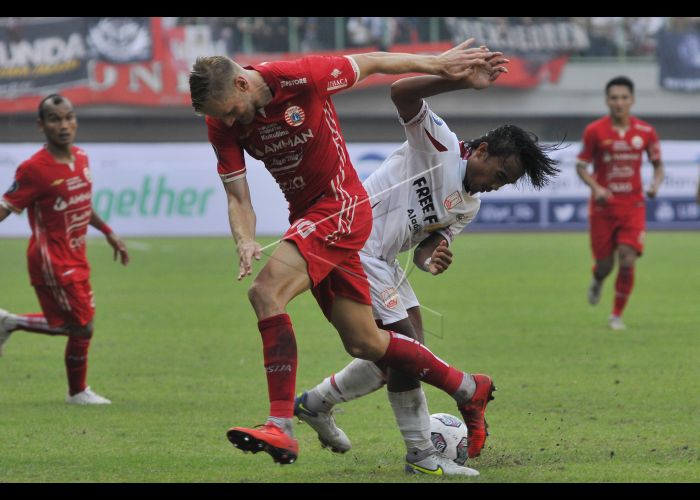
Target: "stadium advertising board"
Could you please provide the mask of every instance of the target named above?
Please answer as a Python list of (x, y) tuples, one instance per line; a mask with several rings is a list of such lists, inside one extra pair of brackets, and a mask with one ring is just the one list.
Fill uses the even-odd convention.
[[(23, 18), (20, 22), (0, 24), (0, 113), (34, 112), (39, 99), (48, 93), (59, 91), (77, 105), (100, 105), (119, 104), (156, 107), (191, 107), (188, 80), (191, 65), (199, 55), (230, 54), (242, 65), (258, 64), (268, 60), (288, 60), (305, 56), (309, 53), (234, 53), (225, 32), (215, 26), (164, 26), (162, 17), (87, 18)], [(499, 78), (495, 85), (524, 88), (537, 86), (545, 81), (557, 82), (567, 60), (566, 49), (584, 44), (585, 32), (560, 28), (541, 32), (552, 36), (542, 38), (563, 49), (554, 52), (547, 46), (532, 47), (527, 39), (509, 39), (509, 73)], [(450, 42), (393, 45), (391, 51), (431, 54), (440, 53), (452, 47)], [(375, 75), (359, 83), (355, 88), (389, 84), (400, 77), (392, 75)], [(376, 45), (339, 51), (322, 51), (316, 53), (339, 55), (375, 51)], [(493, 31), (482, 27), (485, 36)]]
[[(183, 144), (159, 143), (155, 144), (81, 144), (89, 156), (93, 185), (93, 205), (105, 220), (123, 236), (229, 236), (226, 197), (216, 170), (216, 157), (208, 143)], [(554, 184), (537, 193), (525, 186), (507, 186), (496, 192), (483, 195), (481, 212), (467, 230), (584, 230), (587, 226), (589, 189), (576, 177), (574, 162), (580, 146), (575, 143), (555, 154), (562, 163), (562, 173)], [(700, 161), (700, 142), (668, 141), (661, 143), (667, 173), (658, 199), (647, 202), (647, 219), (650, 229), (675, 228), (700, 229), (700, 206), (695, 202)], [(287, 229), (287, 204), (274, 180), (259, 162), (247, 156), (247, 176), (256, 213), (258, 235), (279, 235)], [(353, 162), (362, 180), (370, 175), (398, 145), (392, 143), (358, 144), (347, 146)], [(10, 187), (17, 166), (40, 148), (41, 144), (4, 144), (0, 156), (0, 191)], [(0, 237), (27, 236), (29, 232), (26, 215), (9, 217), (0, 226)], [(645, 183), (651, 179), (652, 167), (646, 163), (643, 167)]]

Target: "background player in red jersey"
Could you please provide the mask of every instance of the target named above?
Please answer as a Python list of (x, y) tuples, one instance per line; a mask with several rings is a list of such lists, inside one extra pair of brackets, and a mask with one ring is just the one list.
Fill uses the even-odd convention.
[(89, 280), (90, 267), (86, 255), (86, 236), (88, 223), (102, 231), (114, 251), (114, 260), (118, 257), (124, 266), (129, 262), (129, 256), (125, 245), (93, 210), (91, 201), (92, 183), (87, 154), (73, 145), (77, 129), (77, 117), (72, 105), (65, 97), (53, 94), (40, 101), (38, 124), (46, 138), (46, 145), (18, 167), (13, 184), (0, 201), (0, 222), (12, 212), (19, 213), (27, 207), (32, 232), (27, 253), (30, 277), (42, 309), (43, 314), (12, 314), (0, 309), (0, 350), (12, 332), (18, 330), (43, 334), (68, 336), (65, 358), (69, 389), (65, 402), (75, 404), (110, 404), (109, 400), (93, 392), (86, 383), (88, 351), (93, 331), (94, 299)]
[(488, 375), (469, 375), (445, 363), (414, 339), (378, 329), (373, 318), (368, 282), (358, 255), (372, 229), (372, 211), (365, 191), (349, 159), (330, 96), (375, 73), (401, 74), (412, 72), (432, 74), (456, 81), (477, 67), (490, 71), (494, 79), (505, 70), (503, 54), (490, 52), (487, 48), (469, 49), (472, 39), (438, 56), (386, 53), (372, 53), (338, 57), (309, 56), (298, 60), (269, 63), (243, 68), (226, 57), (198, 58), (189, 77), (194, 110), (207, 116), (208, 135), (218, 157), (218, 169), (228, 195), (230, 224), (239, 254), (239, 280), (252, 273), (252, 260), (261, 258), (262, 248), (255, 240), (255, 216), (245, 175), (244, 151), (263, 162), (280, 186), (289, 204), (291, 226), (249, 289), (249, 297), (259, 321), (270, 404), (269, 421), (258, 428), (233, 427), (227, 433), (229, 440), (242, 451), (266, 451), (279, 463), (291, 463), (297, 459), (298, 441), (291, 435), (297, 363), (296, 340), (286, 306), (295, 297), (310, 288), (326, 316), (339, 333), (348, 354), (394, 368), (443, 389), (455, 399), (471, 433), (470, 456), (478, 456), (486, 440), (485, 408), (495, 388)]
[[(626, 328), (622, 320), (622, 314), (633, 287), (635, 263), (637, 258), (642, 255), (645, 230), (645, 205), (641, 174), (642, 155), (645, 151), (654, 168), (653, 180), (646, 193), (649, 198), (655, 198), (664, 177), (664, 172), (658, 138), (653, 126), (629, 114), (634, 102), (634, 84), (628, 77), (616, 77), (606, 84), (606, 101), (611, 114), (588, 125), (584, 131), (582, 151), (577, 158), (577, 174), (591, 189), (589, 213), (591, 243), (595, 264), (593, 268), (593, 279), (588, 291), (588, 300), (593, 305), (599, 303), (603, 281), (612, 272), (616, 251), (619, 264), (612, 312), (609, 318), (609, 327), (617, 331)], [(586, 169), (591, 161), (594, 165), (593, 176)]]

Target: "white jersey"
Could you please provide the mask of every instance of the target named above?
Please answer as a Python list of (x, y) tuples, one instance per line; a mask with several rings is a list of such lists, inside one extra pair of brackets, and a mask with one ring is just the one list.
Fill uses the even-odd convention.
[(403, 123), (408, 140), (386, 160), (364, 183), (373, 207), (373, 231), (361, 252), (393, 264), (399, 253), (414, 247), (436, 231), (445, 237), (449, 243), (475, 218), (480, 206), (478, 194), (471, 196), (464, 190), (463, 181), (466, 170), (466, 160), (462, 159), (459, 141), (442, 119), (432, 112), (424, 100), (421, 111), (407, 123)]

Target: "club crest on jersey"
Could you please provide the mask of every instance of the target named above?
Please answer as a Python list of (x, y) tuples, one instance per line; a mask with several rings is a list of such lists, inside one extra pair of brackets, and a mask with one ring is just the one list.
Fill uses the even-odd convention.
[(643, 146), (643, 138), (637, 135), (633, 137), (632, 136), (631, 142), (632, 146), (636, 149), (641, 149)]
[(290, 106), (285, 112), (285, 120), (288, 125), (296, 127), (300, 126), (305, 120), (305, 115), (304, 111), (301, 107), (297, 106)]
[(461, 193), (457, 191), (449, 195), (444, 201), (444, 205), (447, 210), (451, 210), (454, 207), (462, 203), (463, 201)]

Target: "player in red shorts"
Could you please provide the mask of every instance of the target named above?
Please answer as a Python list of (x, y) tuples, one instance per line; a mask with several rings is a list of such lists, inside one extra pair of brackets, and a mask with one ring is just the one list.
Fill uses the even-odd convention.
[[(588, 125), (584, 131), (582, 151), (577, 158), (577, 174), (591, 189), (589, 212), (591, 242), (594, 259), (593, 278), (588, 291), (588, 300), (593, 305), (599, 303), (603, 281), (612, 271), (617, 253), (619, 268), (615, 284), (615, 295), (612, 312), (609, 318), (609, 327), (615, 330), (626, 329), (621, 317), (633, 287), (635, 263), (638, 257), (642, 255), (645, 231), (645, 203), (641, 175), (642, 155), (646, 153), (654, 168), (653, 180), (646, 193), (649, 198), (655, 198), (664, 177), (664, 172), (658, 138), (653, 126), (629, 114), (634, 101), (634, 83), (627, 77), (616, 77), (606, 84), (606, 101), (611, 114)], [(595, 165), (592, 176), (587, 169), (590, 162)]]
[(129, 257), (125, 245), (92, 209), (92, 181), (86, 153), (73, 145), (77, 129), (77, 119), (72, 104), (64, 97), (52, 93), (40, 102), (38, 123), (48, 142), (44, 147), (18, 167), (13, 184), (0, 201), (0, 222), (12, 212), (21, 213), (26, 207), (32, 232), (27, 253), (30, 280), (35, 289), (43, 314), (11, 314), (0, 308), (0, 351), (12, 332), (19, 330), (42, 334), (68, 336), (65, 358), (69, 390), (65, 402), (75, 404), (110, 404), (109, 400), (93, 392), (87, 384), (88, 351), (93, 333), (94, 299), (89, 280), (90, 269), (86, 254), (86, 236), (88, 224), (102, 231), (113, 248), (115, 261), (118, 256), (124, 266), (128, 263)]
[(469, 49), (472, 39), (438, 56), (378, 53), (343, 56), (309, 56), (298, 60), (267, 63), (243, 68), (224, 56), (198, 58), (189, 77), (194, 111), (206, 115), (209, 137), (218, 157), (218, 169), (228, 196), (229, 218), (239, 257), (238, 280), (252, 274), (252, 259), (260, 259), (263, 249), (255, 240), (255, 217), (245, 176), (244, 150), (254, 158), (262, 160), (279, 185), (289, 203), (291, 226), (255, 279), (248, 292), (262, 338), (270, 408), (268, 422), (257, 428), (233, 427), (226, 433), (232, 444), (245, 451), (266, 451), (279, 463), (294, 463), (298, 454), (298, 441), (293, 438), (292, 427), (297, 361), (296, 341), (286, 306), (295, 297), (310, 288), (328, 320), (333, 324), (349, 354), (402, 371), (453, 395), (463, 416), (470, 424), (475, 449), (480, 450), (486, 437), (484, 410), (495, 388), (490, 376), (465, 374), (444, 362), (414, 339), (378, 329), (373, 319), (369, 285), (358, 255), (372, 230), (372, 210), (365, 191), (349, 159), (331, 96), (374, 73), (401, 74), (410, 72), (432, 74), (455, 80), (467, 74), (475, 64), (493, 72), (506, 61), (500, 53), (492, 53), (485, 48)]

